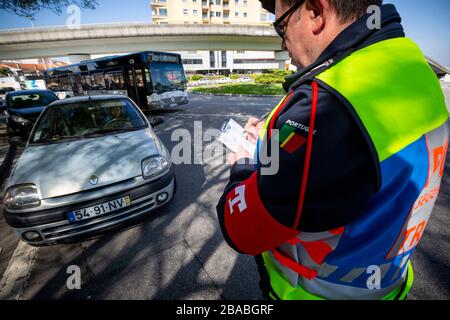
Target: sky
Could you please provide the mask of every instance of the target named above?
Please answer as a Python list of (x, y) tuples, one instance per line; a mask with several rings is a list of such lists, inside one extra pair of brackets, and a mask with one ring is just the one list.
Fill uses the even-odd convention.
[[(415, 40), (421, 47), (425, 54), (444, 65), (450, 66), (450, 0), (385, 0), (384, 3), (392, 3), (396, 5), (403, 19), (403, 23), (407, 36)], [(96, 0), (99, 4), (95, 10), (83, 10), (81, 16), (81, 24), (102, 23), (129, 22), (151, 22), (151, 17), (150, 0)], [(35, 27), (50, 26), (58, 26), (65, 25), (69, 14), (64, 12), (59, 16), (48, 10), (44, 10), (37, 14), (33, 23)], [(0, 30), (23, 28), (28, 28), (32, 26), (30, 20), (16, 16), (0, 9)]]

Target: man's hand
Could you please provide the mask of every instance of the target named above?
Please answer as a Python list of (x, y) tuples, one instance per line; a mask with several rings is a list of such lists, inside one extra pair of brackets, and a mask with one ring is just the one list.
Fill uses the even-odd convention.
[(264, 126), (265, 121), (259, 121), (259, 119), (252, 117), (250, 117), (244, 129), (246, 132), (245, 138), (252, 143), (255, 144), (257, 143), (259, 135)]
[(237, 152), (229, 155), (228, 160), (229, 165), (233, 165), (242, 159), (249, 158), (251, 159), (253, 157), (248, 152), (244, 150), (242, 146), (239, 146), (239, 148)]
[[(252, 117), (250, 117), (244, 129), (245, 131), (245, 136), (244, 136), (247, 140), (253, 144), (256, 144), (258, 140), (260, 131), (264, 128), (264, 121), (259, 121), (259, 119)], [(228, 160), (228, 164), (233, 165), (240, 160), (246, 158), (250, 158), (254, 157), (251, 155), (240, 146), (238, 152), (230, 154)]]

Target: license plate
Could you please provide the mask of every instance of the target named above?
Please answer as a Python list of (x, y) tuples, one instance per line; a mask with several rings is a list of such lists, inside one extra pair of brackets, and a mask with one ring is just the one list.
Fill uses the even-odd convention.
[(126, 196), (119, 199), (114, 200), (97, 205), (86, 208), (68, 212), (68, 219), (70, 223), (71, 223), (83, 220), (91, 219), (99, 216), (131, 206), (131, 201), (130, 196)]

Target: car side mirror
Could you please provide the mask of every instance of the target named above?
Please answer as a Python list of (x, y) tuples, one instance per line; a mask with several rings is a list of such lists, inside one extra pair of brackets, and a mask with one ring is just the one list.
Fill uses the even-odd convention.
[(16, 136), (12, 137), (9, 140), (10, 145), (14, 147), (24, 147), (26, 146), (26, 142), (24, 141), (22, 137)]
[(160, 117), (155, 117), (150, 121), (150, 125), (154, 128), (164, 123), (165, 122), (164, 118)]

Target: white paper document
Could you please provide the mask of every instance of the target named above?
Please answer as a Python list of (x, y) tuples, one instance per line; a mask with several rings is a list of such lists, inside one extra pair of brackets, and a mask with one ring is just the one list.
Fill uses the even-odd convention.
[(244, 128), (231, 118), (229, 121), (225, 122), (221, 129), (221, 134), (218, 141), (220, 141), (233, 152), (237, 152), (240, 145), (245, 150), (253, 157), (255, 152), (256, 146), (247, 140), (244, 136), (245, 131)]

